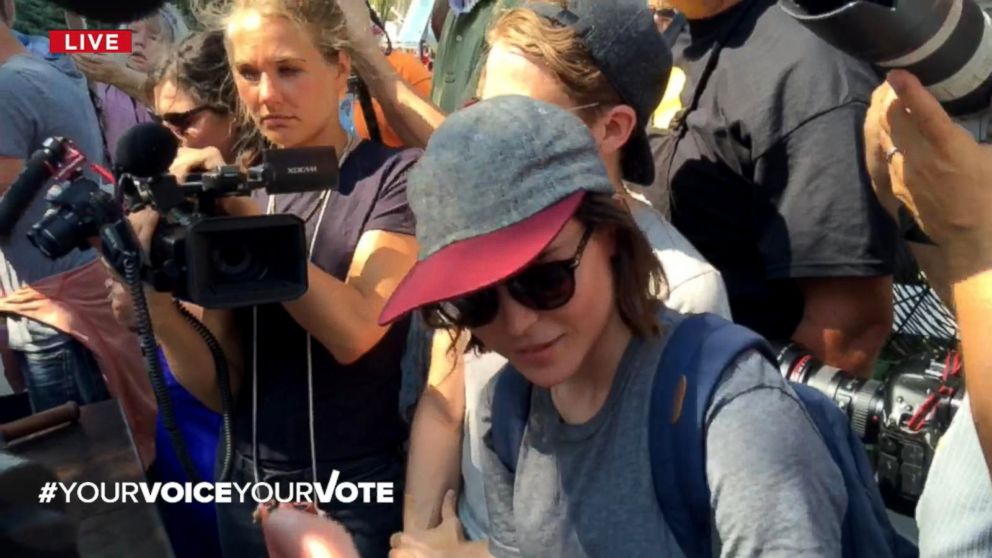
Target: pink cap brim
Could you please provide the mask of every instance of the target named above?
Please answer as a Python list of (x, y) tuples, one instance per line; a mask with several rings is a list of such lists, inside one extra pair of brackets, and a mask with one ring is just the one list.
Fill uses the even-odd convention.
[(385, 305), (379, 319), (380, 325), (387, 325), (415, 309), (437, 302), (450, 299), (488, 287), (514, 274), (536, 259), (558, 234), (575, 212), (584, 197), (585, 191), (578, 191), (532, 216), (517, 223), (490, 233), (450, 244), (416, 264), (405, 277)]

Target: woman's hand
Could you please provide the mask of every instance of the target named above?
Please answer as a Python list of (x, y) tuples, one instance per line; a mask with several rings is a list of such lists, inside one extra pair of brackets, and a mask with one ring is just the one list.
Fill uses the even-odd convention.
[(423, 531), (397, 533), (392, 536), (390, 542), (392, 549), (389, 558), (452, 558), (463, 555), (462, 549), (466, 544), (462, 531), (462, 527), (456, 513), (455, 500), (455, 493), (452, 489), (447, 491), (442, 504), (442, 521), (437, 527)]
[[(112, 276), (106, 280), (105, 285), (108, 289), (108, 296), (114, 316), (122, 325), (135, 332), (138, 326), (130, 292), (119, 275), (104, 261)], [(159, 216), (157, 212), (149, 207), (128, 215), (128, 218), (144, 253), (149, 254), (152, 238), (159, 221)], [(154, 313), (158, 307), (172, 304), (172, 298), (171, 294), (156, 291), (146, 284), (144, 288), (146, 302), (150, 312)]]
[(79, 70), (91, 81), (115, 85), (131, 70), (127, 67), (124, 58), (109, 54), (75, 54), (70, 56)]
[(169, 173), (175, 176), (178, 182), (184, 182), (189, 174), (199, 172), (211, 171), (226, 164), (220, 150), (213, 146), (202, 148), (191, 148), (183, 147), (179, 149), (177, 155), (169, 169)]

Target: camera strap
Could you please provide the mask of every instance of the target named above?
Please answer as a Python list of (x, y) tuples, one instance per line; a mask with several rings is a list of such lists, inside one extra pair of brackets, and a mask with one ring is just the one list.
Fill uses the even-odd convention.
[[(667, 141), (661, 159), (662, 164), (657, 174), (663, 177), (666, 182), (670, 182), (671, 172), (679, 144), (685, 137), (689, 129), (687, 122), (688, 115), (697, 109), (710, 78), (715, 70), (721, 52), (735, 32), (741, 25), (749, 14), (759, 2), (751, 0), (748, 4), (740, 8), (740, 11), (716, 40), (692, 91), (689, 104), (677, 112), (672, 118), (667, 131)], [(673, 34), (670, 44), (674, 44), (676, 38)]]
[[(260, 482), (257, 432), (258, 410), (258, 369), (257, 365), (258, 347), (258, 309), (255, 305), (252, 309), (252, 458), (254, 479), (256, 483)], [(312, 350), (312, 335), (306, 331), (307, 378), (308, 394), (308, 419), (312, 477), (314, 483), (318, 483), (316, 452), (314, 410)], [(329, 189), (322, 192), (317, 202), (319, 212), (314, 232), (309, 244), (307, 253), (308, 262), (312, 261), (314, 250), (321, 224), (325, 214), (331, 191)], [(338, 160), (339, 169), (343, 167), (344, 163), (361, 141), (356, 137), (349, 136), (347, 141)], [(275, 199), (274, 195), (268, 195), (266, 214), (270, 215), (275, 213)]]

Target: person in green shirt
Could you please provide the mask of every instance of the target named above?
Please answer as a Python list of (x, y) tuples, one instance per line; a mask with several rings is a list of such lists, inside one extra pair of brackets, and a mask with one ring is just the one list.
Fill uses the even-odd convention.
[(485, 36), (496, 14), (519, 5), (521, 0), (437, 0), (449, 3), (449, 8), (440, 37), (434, 65), (432, 88), (432, 102), (447, 114), (460, 108), (475, 96), (487, 48)]

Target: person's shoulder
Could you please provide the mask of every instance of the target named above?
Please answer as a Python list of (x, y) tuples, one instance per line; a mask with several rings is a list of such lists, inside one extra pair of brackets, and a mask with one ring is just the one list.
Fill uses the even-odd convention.
[(369, 140), (362, 140), (349, 157), (345, 164), (352, 162), (359, 167), (360, 171), (358, 181), (372, 180), (380, 182), (389, 181), (395, 174), (398, 169), (406, 169), (414, 164), (420, 157), (423, 151), (415, 148), (398, 148), (390, 147), (380, 143)]
[(0, 65), (0, 85), (7, 91), (26, 90), (24, 91), (44, 90), (46, 82), (51, 80), (52, 74), (57, 72), (45, 62), (27, 54), (15, 55)]
[(27, 81), (37, 86), (46, 88), (52, 86), (53, 82), (62, 83), (74, 82), (83, 79), (70, 61), (47, 61), (31, 54), (20, 54), (12, 57), (0, 66), (0, 74), (6, 79), (13, 76), (21, 80)]
[(491, 376), (485, 383), (482, 388), (478, 401), (477, 411), (481, 418), (488, 420), (492, 412), (493, 401), (496, 397), (497, 389), (500, 384), (500, 379), (509, 374), (521, 374), (508, 362), (504, 362)]
[(646, 237), (662, 266), (670, 289), (673, 289), (700, 275), (720, 274), (702, 255), (685, 236), (681, 233), (662, 215), (648, 204), (636, 198), (629, 198), (628, 203), (634, 220)]
[(779, 88), (783, 82), (791, 87), (802, 88), (813, 99), (819, 97), (839, 104), (854, 101), (867, 102), (880, 79), (868, 63), (857, 59), (831, 45), (786, 13), (778, 4), (774, 3), (766, 8), (756, 23), (751, 38), (762, 52), (762, 67), (775, 72), (779, 77)]
[(775, 392), (795, 401), (796, 404), (801, 406), (799, 399), (780, 372), (763, 354), (756, 350), (748, 350), (742, 354), (724, 370), (720, 381), (713, 393), (713, 401), (707, 413), (707, 423), (713, 419), (716, 412), (738, 398), (752, 394)]
[(730, 120), (740, 122), (753, 154), (760, 156), (783, 138), (820, 117), (831, 114), (844, 107), (856, 107), (860, 110), (866, 110), (873, 90), (880, 80), (870, 65), (836, 49), (783, 11), (778, 5), (770, 0), (754, 0), (766, 5), (755, 21), (741, 31), (744, 35), (732, 39), (721, 59), (719, 75), (714, 74), (713, 81), (718, 96), (723, 95), (734, 102), (724, 101), (721, 106)]
[(662, 215), (649, 204), (633, 197), (628, 199), (628, 207), (635, 222), (641, 230), (660, 259), (666, 254), (678, 254), (683, 256), (688, 260), (697, 262), (702, 266), (711, 267), (693, 245)]

